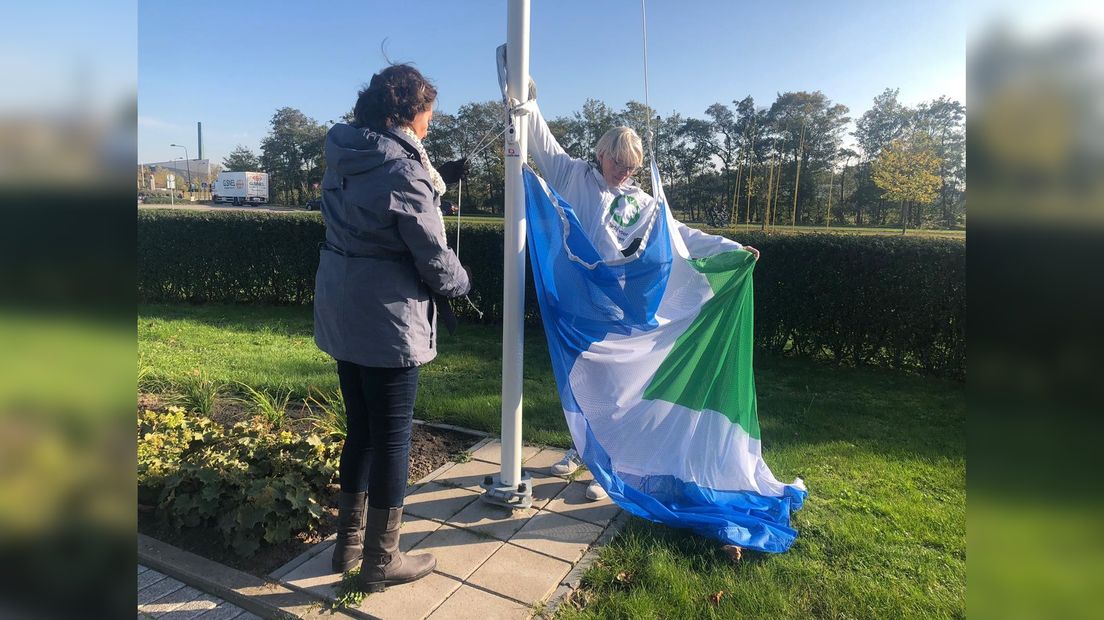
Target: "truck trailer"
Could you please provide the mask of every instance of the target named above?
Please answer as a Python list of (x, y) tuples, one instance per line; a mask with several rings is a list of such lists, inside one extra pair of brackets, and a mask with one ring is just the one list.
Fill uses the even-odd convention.
[(220, 172), (212, 189), (212, 202), (219, 203), (231, 203), (235, 205), (250, 204), (258, 205), (267, 203), (269, 199), (268, 174), (261, 172)]

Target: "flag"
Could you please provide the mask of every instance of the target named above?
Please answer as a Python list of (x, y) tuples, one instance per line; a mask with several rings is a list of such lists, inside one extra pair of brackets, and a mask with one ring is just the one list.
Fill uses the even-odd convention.
[(787, 485), (777, 480), (762, 458), (752, 361), (754, 255), (719, 243), (716, 254), (692, 257), (664, 198), (657, 167), (652, 163), (652, 185), (656, 202), (640, 250), (623, 260), (604, 260), (584, 232), (575, 210), (527, 166), (524, 170), (529, 254), (559, 396), (574, 443), (583, 461), (617, 504), (634, 515), (742, 547), (771, 552), (787, 551), (797, 534), (790, 523), (791, 512), (801, 508), (807, 493), (800, 478)]

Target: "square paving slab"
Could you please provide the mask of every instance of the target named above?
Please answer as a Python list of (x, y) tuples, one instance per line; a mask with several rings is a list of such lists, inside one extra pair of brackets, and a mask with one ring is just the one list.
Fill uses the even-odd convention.
[(371, 616), (387, 620), (394, 619), (423, 619), (444, 603), (462, 585), (461, 581), (439, 573), (432, 573), (413, 583), (390, 587), (383, 592), (366, 595), (358, 610)]
[(445, 486), (431, 481), (406, 496), (405, 512), (423, 518), (444, 521), (452, 517), (479, 498), (478, 494), (461, 488)]
[(581, 482), (572, 482), (558, 495), (545, 506), (546, 510), (569, 516), (592, 523), (604, 528), (621, 509), (609, 498), (596, 501), (588, 499), (585, 494), (588, 484)]
[(553, 591), (572, 568), (571, 564), (510, 544), (505, 544), (468, 579), (468, 583), (481, 587), (518, 601), (531, 603), (544, 600)]
[(564, 450), (552, 448), (545, 448), (535, 455), (525, 460), (523, 466), (526, 470), (532, 473), (538, 473), (547, 476), (555, 475), (551, 473), (551, 467), (562, 459), (565, 452)]
[(444, 525), (413, 548), (412, 553), (427, 552), (432, 553), (437, 559), (437, 571), (462, 580), (467, 578), (503, 544), (501, 540), (479, 535), (465, 529), (456, 528), (448, 525)]
[(483, 489), (481, 484), (486, 476), (494, 476), (500, 473), (501, 465), (473, 459), (465, 463), (456, 464), (444, 471), (433, 479), (433, 482), (446, 486), (465, 488), (473, 492), (482, 493)]
[[(472, 453), (472, 458), (496, 464), (501, 464), (501, 444), (497, 440), (486, 444)], [(541, 451), (541, 447), (522, 445), (522, 462)]]
[(530, 617), (532, 611), (530, 606), (502, 597), (468, 585), (464, 585), (438, 608), (430, 617), (431, 620), (516, 620)]
[(470, 504), (463, 510), (446, 521), (447, 524), (464, 529), (480, 536), (495, 538), (503, 541), (508, 540), (531, 518), (536, 514), (535, 508), (514, 510), (488, 503), (481, 499)]
[(577, 562), (586, 550), (598, 537), (604, 529), (596, 525), (547, 511), (542, 511), (535, 516), (511, 539), (511, 543), (572, 563)]
[(541, 509), (545, 508), (550, 501), (562, 493), (569, 483), (562, 478), (531, 472), (532, 496), (533, 508)]

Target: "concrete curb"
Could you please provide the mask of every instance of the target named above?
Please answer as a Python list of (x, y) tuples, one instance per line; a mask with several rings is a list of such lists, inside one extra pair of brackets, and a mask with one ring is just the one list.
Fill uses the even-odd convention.
[(316, 598), (198, 556), (139, 533), (137, 537), (137, 549), (138, 563), (161, 572), (202, 591), (217, 596), (261, 617), (278, 620), (302, 619), (315, 620), (350, 617), (340, 611), (329, 609)]
[(332, 548), (333, 544), (336, 540), (336, 534), (332, 534), (321, 542), (314, 545), (283, 566), (268, 574), (268, 578), (279, 581), (289, 573), (316, 556)]
[(415, 419), (412, 424), (445, 430), (453, 431), (483, 438), (491, 437), (490, 433), (444, 423), (431, 422)]

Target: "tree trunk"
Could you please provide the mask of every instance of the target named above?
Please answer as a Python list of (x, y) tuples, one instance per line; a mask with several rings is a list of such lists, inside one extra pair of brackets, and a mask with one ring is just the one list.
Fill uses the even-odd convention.
[(738, 200), (740, 185), (742, 174), (742, 166), (737, 158), (736, 167), (736, 174), (735, 187), (733, 193), (732, 208), (731, 206), (729, 224), (734, 227), (738, 224)]
[(843, 195), (844, 197), (843, 187), (846, 177), (846, 163), (841, 169), (840, 187), (839, 190), (840, 196), (837, 202), (837, 209), (841, 214), (841, 219), (845, 218), (845, 211), (843, 211), (845, 205)]
[[(952, 224), (950, 219), (946, 193), (947, 184), (946, 182), (945, 157), (940, 159), (940, 176), (941, 184), (940, 193), (942, 218), (946, 227), (951, 228)], [(941, 154), (946, 155), (946, 139), (945, 132), (940, 135)]]
[(902, 235), (906, 234), (907, 225), (908, 221), (908, 210), (906, 201), (902, 200), (901, 206), (902, 214)]
[(797, 220), (797, 209), (801, 163), (802, 159), (801, 156), (804, 146), (805, 125), (803, 123), (800, 136), (800, 141), (799, 145), (795, 151), (795, 165), (796, 163), (793, 203), (793, 208), (791, 220), (791, 227), (795, 227)]

